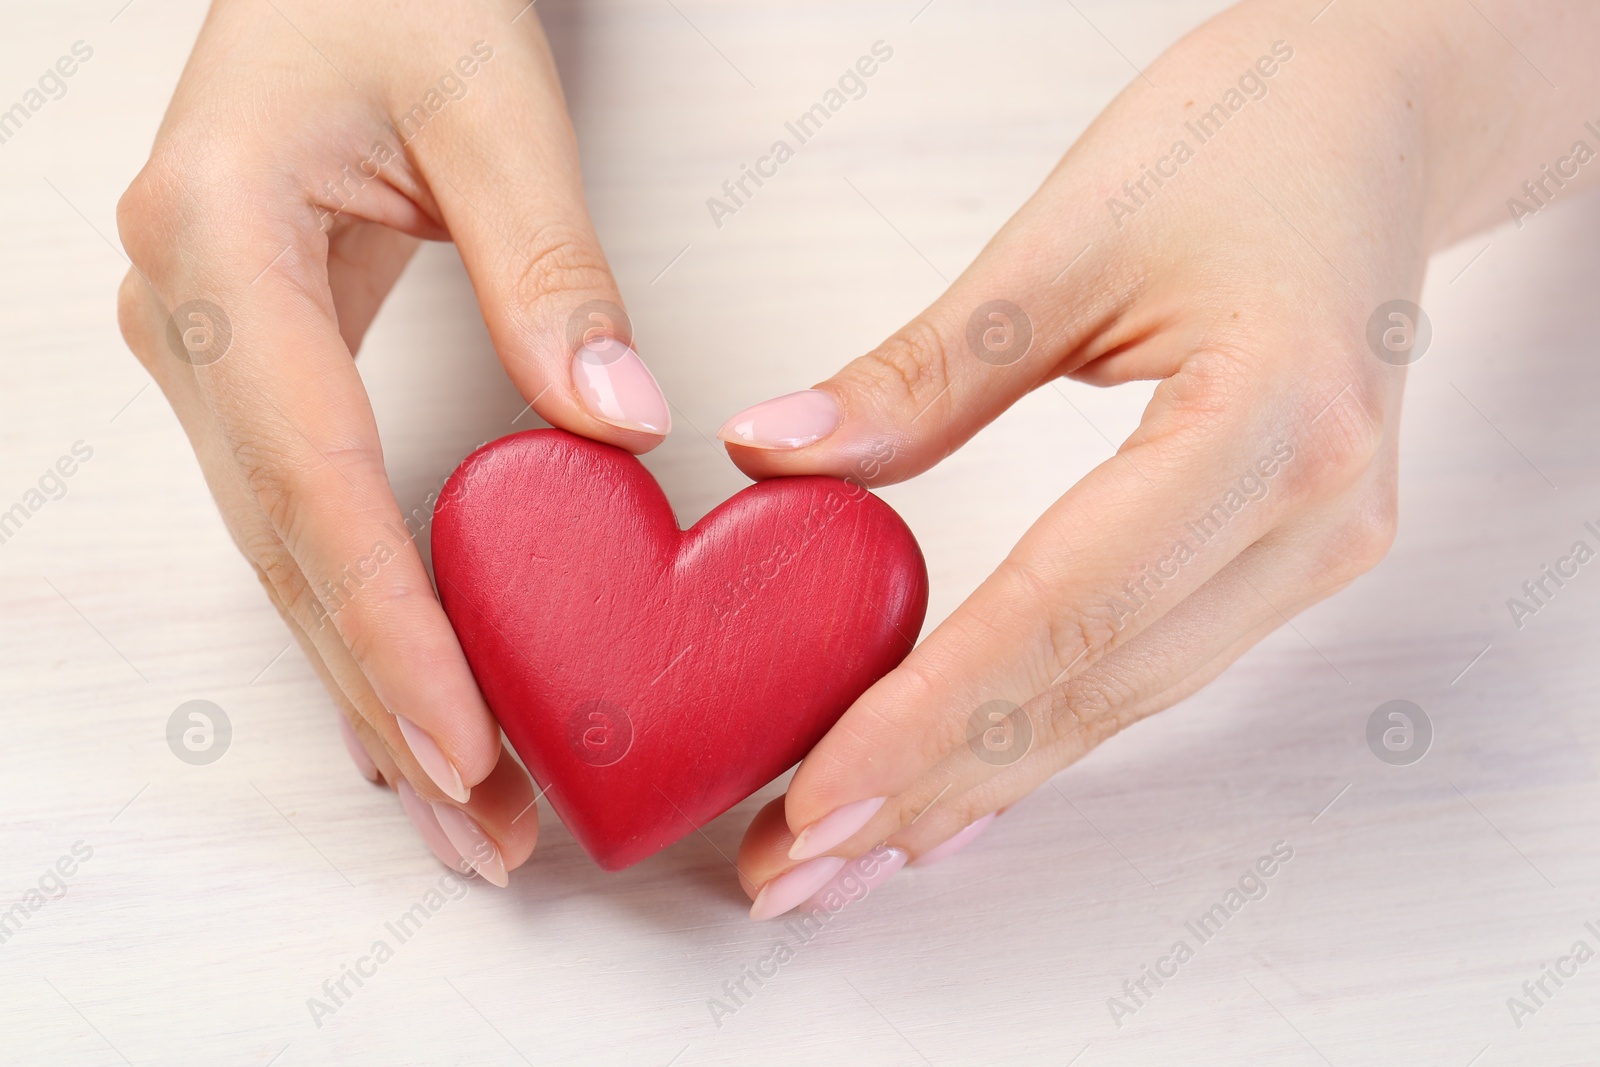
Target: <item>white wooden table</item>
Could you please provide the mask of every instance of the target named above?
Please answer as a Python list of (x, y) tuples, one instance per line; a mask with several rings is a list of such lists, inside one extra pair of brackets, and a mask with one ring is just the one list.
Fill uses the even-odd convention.
[[(64, 885), (0, 944), (0, 1063), (60, 1065), (399, 1063), (817, 1064), (1567, 1064), (1600, 1062), (1600, 962), (1588, 962), (1517, 1028), (1506, 1002), (1600, 923), (1598, 574), (1586, 570), (1519, 631), (1504, 602), (1600, 518), (1592, 282), (1600, 265), (1600, 201), (1574, 200), (1441, 255), (1424, 296), (1437, 336), (1411, 379), (1405, 423), (1402, 533), (1389, 559), (1359, 584), (1275, 634), (1204, 693), (1117, 738), (1014, 809), (958, 859), (898, 877), (825, 928), (719, 1027), (706, 1003), (789, 931), (750, 923), (726, 859), (769, 789), (670, 851), (619, 875), (599, 872), (547, 813), (539, 851), (505, 893), (482, 887), (446, 904), (319, 1028), (306, 1006), (440, 878), (392, 794), (361, 783), (340, 746), (332, 707), (225, 535), (176, 420), (117, 335), (114, 200), (142, 161), (203, 12), (197, 0), (69, 0), (11, 9), (0, 43), (0, 107), (79, 39), (94, 57), (0, 152), (0, 510), (11, 506), (80, 440), (93, 454), (0, 550), (0, 909)], [(809, 4), (795, 0), (541, 0), (580, 127), (594, 212), (642, 342), (682, 419), (648, 463), (689, 522), (744, 482), (702, 435), (743, 404), (812, 382), (883, 336), (941, 291), (1131, 73), (1217, 6), (1212, 0)], [(1035, 515), (1134, 426), (1147, 389), (1037, 392), (931, 474), (884, 492), (920, 536), (931, 567), (934, 622), (969, 592)], [(522, 405), (498, 372), (454, 250), (432, 245), (411, 268), (373, 330), (363, 358), (401, 504), (419, 503), (474, 441), (506, 431)], [(879, 38), (895, 55), (848, 108), (719, 230), (704, 202)], [(1278, 841), (1294, 859), (1118, 1027), (1106, 1002), (1136, 979)], [(1367, 748), (1367, 717), (1395, 697), (1424, 707), (1437, 733), (1422, 762), (1390, 767)], [(168, 715), (192, 698), (224, 707), (235, 731), (225, 756), (207, 767), (179, 762), (164, 739)]]

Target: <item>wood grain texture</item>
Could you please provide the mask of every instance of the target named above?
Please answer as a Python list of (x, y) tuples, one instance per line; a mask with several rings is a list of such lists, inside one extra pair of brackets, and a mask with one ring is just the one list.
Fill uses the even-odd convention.
[[(226, 534), (178, 422), (118, 337), (112, 296), (128, 265), (117, 250), (114, 203), (145, 157), (204, 11), (189, 0), (67, 0), (10, 6), (0, 44), (0, 102), (10, 103), (78, 39), (95, 47), (69, 88), (0, 148), (0, 508), (10, 508), (80, 439), (94, 453), (0, 550), (0, 907), (24, 899), (80, 840), (93, 854), (0, 948), (0, 1064), (109, 1064), (878, 1065), (1513, 1065), (1591, 1064), (1600, 1045), (1600, 974), (1590, 962), (1519, 1030), (1505, 1001), (1580, 938), (1600, 907), (1599, 575), (1586, 570), (1519, 630), (1504, 602), (1600, 518), (1593, 279), (1600, 274), (1600, 200), (1572, 198), (1438, 256), (1421, 299), (1435, 325), (1433, 349), (1410, 371), (1402, 434), (1401, 533), (1387, 561), (1342, 594), (1293, 619), (1204, 692), (1116, 738), (1004, 814), (974, 846), (941, 866), (906, 870), (804, 942), (781, 924), (752, 925), (729, 858), (774, 784), (676, 847), (618, 874), (600, 872), (546, 809), (537, 853), (504, 893), (480, 886), (442, 907), (319, 1029), (305, 1004), (439, 884), (439, 871), (389, 792), (364, 785), (342, 751), (332, 706)], [(590, 202), (645, 358), (675, 406), (673, 435), (644, 461), (686, 523), (749, 484), (707, 437), (733, 411), (821, 379), (914, 316), (973, 257), (1134, 71), (1222, 5), (1213, 0), (816, 3), (805, 0), (540, 0), (576, 119)], [(930, 625), (948, 616), (1050, 503), (1132, 431), (1149, 392), (1061, 383), (1030, 395), (927, 475), (882, 492), (919, 538), (930, 569)], [(430, 245), (411, 266), (369, 334), (359, 365), (377, 414), (391, 481), (425, 548), (429, 497), (475, 444), (535, 425), (497, 365), (454, 250)], [(704, 203), (880, 37), (896, 49), (869, 87), (720, 230)], [(1254, 901), (1119, 1028), (1105, 1006), (1280, 839), (1296, 851)], [(1369, 714), (1397, 696), (1424, 706), (1437, 728), (1431, 753), (1410, 768), (1381, 764), (1363, 739)], [(210, 767), (179, 762), (164, 738), (168, 716), (189, 699), (212, 699), (232, 717), (232, 747)], [(706, 1006), (783, 938), (794, 955), (719, 1027)]]
[(628, 867), (692, 833), (796, 764), (865, 690), (909, 653), (927, 607), (927, 571), (914, 537), (894, 511), (859, 485), (824, 477), (781, 478), (744, 488), (685, 532), (653, 477), (633, 455), (556, 429), (510, 435), (473, 452), (447, 481), (435, 507), (432, 537), (435, 582), (484, 697), (545, 797), (584, 849), (607, 871)]

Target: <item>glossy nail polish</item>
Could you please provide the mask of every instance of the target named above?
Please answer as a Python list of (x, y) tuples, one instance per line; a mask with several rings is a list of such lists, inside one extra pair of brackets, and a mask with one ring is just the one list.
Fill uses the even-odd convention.
[(571, 367), (575, 387), (584, 406), (599, 420), (621, 427), (665, 436), (670, 430), (670, 413), (667, 402), (652, 374), (634, 350), (622, 341), (611, 338), (600, 338), (582, 345), (574, 356)]
[(802, 906), (809, 911), (820, 909), (835, 913), (860, 900), (885, 883), (906, 864), (909, 856), (904, 850), (881, 846), (868, 853), (849, 861), (827, 883), (804, 902)]
[(470, 869), (439, 823), (430, 805), (419, 796), (407, 781), (401, 780), (397, 788), (403, 808), (429, 848), (439, 861), (454, 870), (464, 872)]
[(874, 797), (842, 806), (802, 831), (789, 850), (789, 859), (805, 860), (822, 854), (844, 842), (866, 825), (885, 803), (886, 797)]
[(836, 875), (846, 862), (843, 857), (820, 857), (803, 863), (767, 883), (757, 895), (750, 910), (750, 919), (759, 921), (775, 917), (791, 910), (811, 896)]
[(954, 855), (963, 849), (984, 832), (996, 817), (996, 813), (991, 813), (974, 821), (950, 838), (921, 855), (911, 865), (915, 867), (925, 867), (937, 863)]
[(828, 392), (813, 389), (788, 394), (753, 406), (733, 416), (718, 430), (718, 437), (730, 443), (771, 450), (787, 450), (805, 447), (831, 434), (839, 425), (841, 416), (838, 404)]
[(421, 768), (445, 795), (460, 803), (465, 803), (469, 797), (469, 790), (464, 784), (459, 773), (434, 740), (426, 731), (402, 716), (395, 716), (404, 739)]
[(441, 803), (434, 803), (431, 808), (446, 837), (473, 871), (494, 885), (504, 888), (508, 885), (508, 875), (502, 858), (496, 846), (472, 817), (460, 809)]
[(354, 729), (342, 713), (337, 716), (343, 743), (350, 757), (363, 777), (370, 782), (377, 782), (380, 777), (379, 770), (361, 742)]

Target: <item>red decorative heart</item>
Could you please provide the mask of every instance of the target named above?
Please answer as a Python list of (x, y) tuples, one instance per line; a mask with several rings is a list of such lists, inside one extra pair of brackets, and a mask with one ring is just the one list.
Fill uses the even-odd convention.
[(489, 706), (562, 821), (603, 869), (618, 870), (648, 857), (716, 817), (798, 761), (869, 685), (902, 661), (919, 632), (928, 599), (925, 563), (910, 531), (890, 507), (857, 485), (827, 477), (782, 478), (750, 485), (683, 532), (658, 484), (638, 460), (623, 450), (551, 429), (506, 436), (472, 454), (450, 477), (434, 510), (433, 561), (440, 597)]

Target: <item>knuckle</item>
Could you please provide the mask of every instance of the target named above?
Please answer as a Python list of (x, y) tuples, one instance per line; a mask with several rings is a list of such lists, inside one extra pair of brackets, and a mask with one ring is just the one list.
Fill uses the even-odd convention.
[[(258, 438), (234, 442), (233, 456), (244, 482), (266, 518), (264, 529), (245, 550), (255, 560), (282, 607), (309, 633), (333, 621), (344, 642), (359, 662), (383, 637), (382, 619), (413, 603), (422, 590), (382, 572), (400, 554), (389, 539), (379, 538), (365, 551), (345, 561), (335, 573), (310, 574), (296, 562), (296, 546), (306, 541), (316, 494), (311, 467)], [(350, 464), (367, 462), (367, 451), (355, 447), (327, 457), (326, 463), (338, 466), (346, 453)]]
[[(945, 690), (935, 672), (928, 655), (919, 648), (895, 669), (900, 690), (897, 702), (903, 706), (936, 707), (940, 692)], [(924, 765), (931, 766), (967, 741), (967, 720), (961, 716), (942, 716), (933, 729), (919, 731), (913, 743)], [(894, 731), (898, 724), (889, 719), (880, 724), (884, 731)], [(871, 737), (885, 736), (872, 730)]]
[(187, 274), (195, 265), (190, 254), (199, 237), (218, 261), (231, 254), (258, 254), (270, 246), (274, 255), (293, 230), (256, 216), (257, 226), (239, 226), (240, 204), (261, 200), (279, 204), (290, 202), (300, 191), (297, 178), (268, 147), (218, 140), (210, 129), (185, 127), (163, 139), (117, 201), (116, 226), (126, 255), (137, 268), (164, 286), (166, 277)]
[(158, 261), (171, 241), (181, 220), (182, 207), (177, 176), (168, 157), (159, 154), (153, 156), (139, 172), (119, 199), (116, 211), (116, 224), (125, 252), (134, 264), (148, 268)]
[(136, 271), (130, 270), (119, 286), (117, 297), (117, 314), (119, 329), (126, 344), (142, 364), (153, 370), (158, 362), (160, 321), (153, 311), (152, 300), (143, 280)]
[(432, 602), (431, 593), (425, 593), (420, 586), (379, 572), (384, 562), (395, 557), (388, 546), (381, 542), (359, 560), (346, 566), (329, 592), (332, 615), (336, 618), (340, 633), (353, 658), (360, 664), (370, 664), (379, 649), (399, 637), (404, 641), (414, 665), (426, 671), (436, 666), (425, 641), (418, 641), (417, 609), (430, 607), (421, 598)]
[(516, 300), (524, 306), (534, 307), (562, 294), (614, 290), (614, 283), (603, 254), (593, 240), (569, 227), (551, 225), (537, 231), (529, 245), (528, 260), (518, 277), (514, 290)]
[(337, 482), (347, 488), (365, 482), (374, 470), (381, 471), (381, 458), (373, 447), (365, 444), (300, 448), (276, 440), (258, 426), (249, 431), (231, 434), (231, 456), (245, 485), (267, 517), (270, 524), (287, 545), (295, 546), (323, 493), (318, 483), (319, 472), (331, 472)]
[(1325, 547), (1325, 567), (1334, 581), (1341, 584), (1371, 570), (1381, 562), (1392, 546), (1398, 531), (1399, 502), (1397, 486), (1392, 479), (1386, 479), (1382, 485), (1359, 495), (1356, 505), (1338, 525)]
[(1181, 365), (1177, 371), (1159, 382), (1138, 426), (1117, 449), (1120, 455), (1139, 448), (1178, 462), (1191, 455), (1196, 443), (1211, 440), (1231, 427), (1240, 428), (1259, 402), (1260, 382), (1248, 353), (1214, 345)]
[(841, 721), (840, 727), (848, 727), (852, 749), (870, 751), (891, 737), (904, 742), (922, 766), (933, 767), (968, 744), (971, 715), (977, 707), (960, 706), (962, 698), (951, 693), (948, 679), (941, 676), (937, 662), (950, 654), (938, 650), (936, 646), (918, 646), (894, 671), (895, 687), (891, 706), (900, 709), (949, 709), (943, 714), (918, 714), (914, 720), (919, 728), (909, 730), (905, 719), (879, 710), (873, 703), (859, 701)]
[(998, 569), (1008, 583), (1016, 603), (1037, 619), (1034, 630), (1038, 660), (1042, 666), (1039, 689), (1052, 685), (1060, 674), (1095, 651), (1108, 649), (1119, 635), (1118, 610), (1109, 602), (1100, 610), (1084, 603), (1064, 602), (1058, 590), (1026, 560), (1008, 557)]
[(1098, 665), (1093, 669), (1049, 690), (1041, 716), (1046, 744), (1058, 750), (1058, 758), (1071, 763), (1136, 720), (1143, 695), (1139, 678)]
[(296, 502), (304, 487), (304, 475), (278, 447), (258, 437), (250, 436), (235, 440), (232, 445), (232, 457), (247, 488), (265, 514), (271, 526), (283, 540), (290, 541), (296, 526), (298, 509)]
[(320, 628), (324, 615), (319, 602), (301, 570), (284, 544), (272, 531), (263, 529), (249, 535), (241, 546), (246, 557), (251, 563), (257, 578), (269, 597), (283, 614), (308, 634), (313, 634)]
[(1040, 716), (1043, 746), (1055, 746), (1065, 741), (1086, 736), (1090, 726), (1105, 709), (1093, 698), (1094, 694), (1080, 679), (1073, 679), (1061, 685), (1053, 687), (1046, 692)]
[(1220, 425), (1237, 423), (1241, 411), (1248, 410), (1259, 387), (1259, 360), (1248, 351), (1225, 345), (1212, 344), (1204, 351), (1185, 361), (1176, 372), (1161, 380), (1155, 388), (1155, 400), (1147, 410), (1147, 416), (1124, 444), (1123, 448), (1162, 437), (1176, 437), (1203, 432)]
[(340, 610), (346, 605), (339, 603), (329, 615), (336, 623), (340, 637), (356, 663), (367, 664), (381, 641), (376, 628), (361, 607), (349, 610)]
[(932, 325), (920, 319), (914, 321), (866, 355), (857, 360), (853, 369), (864, 377), (875, 390), (888, 393), (893, 400), (918, 410), (944, 392), (949, 382), (949, 350), (942, 336)]
[(1045, 623), (1046, 651), (1050, 658), (1047, 665), (1052, 675), (1044, 681), (1047, 685), (1074, 664), (1092, 656), (1097, 650), (1102, 654), (1112, 646), (1119, 634), (1114, 608), (1108, 605), (1102, 610), (1090, 610), (1074, 605), (1057, 605), (1048, 609)]
[(1374, 384), (1359, 378), (1352, 381), (1307, 389), (1303, 413), (1303, 446), (1297, 449), (1296, 461), (1291, 467), (1294, 486), (1303, 499), (1331, 496), (1349, 487), (1368, 471), (1386, 446), (1387, 433), (1383, 412), (1386, 401)]

